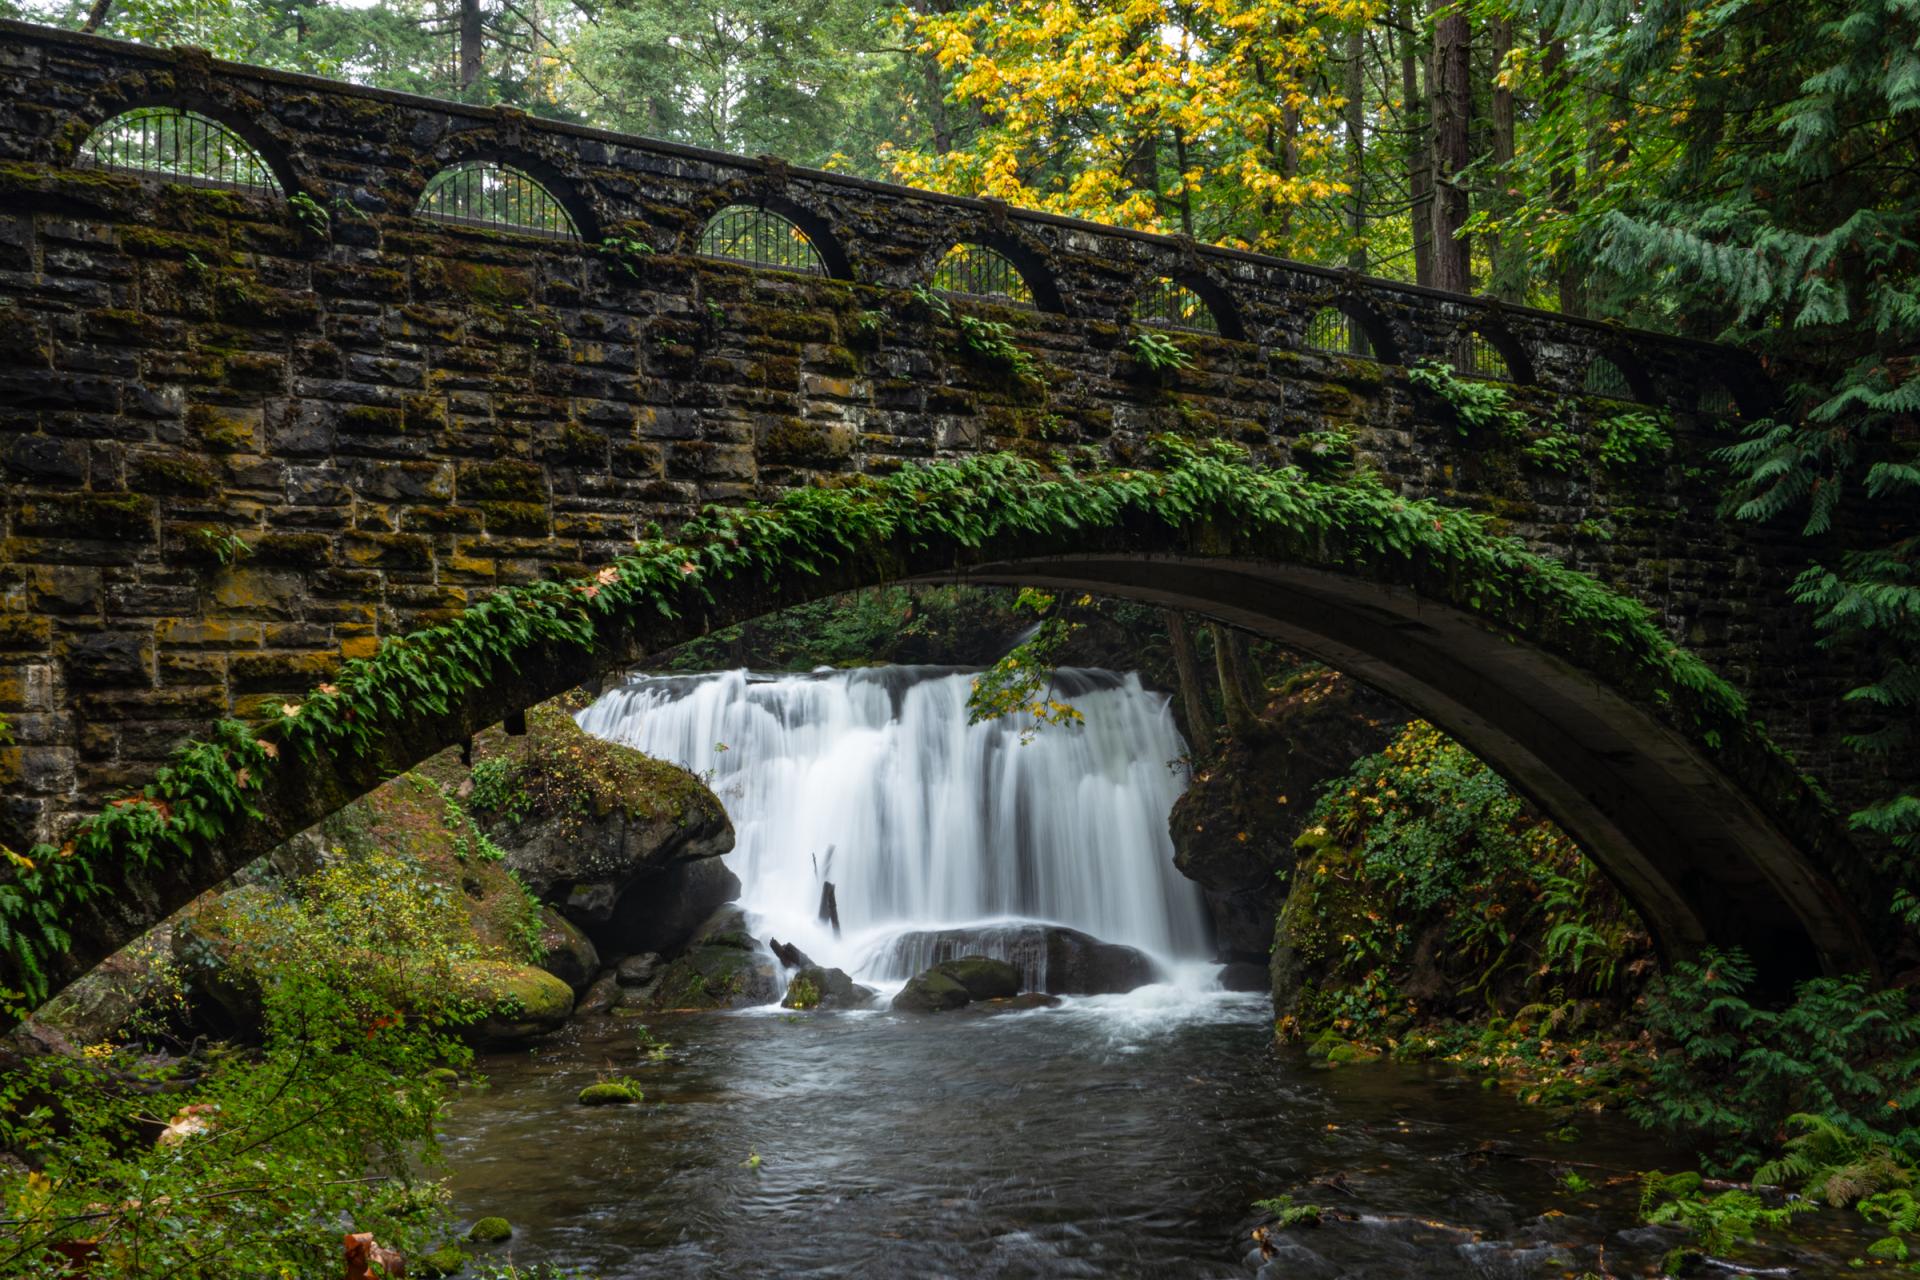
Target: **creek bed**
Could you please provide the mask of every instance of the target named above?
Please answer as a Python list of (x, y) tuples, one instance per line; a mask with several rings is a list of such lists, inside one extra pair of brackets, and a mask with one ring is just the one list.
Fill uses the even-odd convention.
[[(1268, 1055), (1265, 1000), (1165, 986), (1026, 1012), (925, 1017), (768, 1011), (656, 1017), (650, 1030), (674, 1045), (665, 1062), (647, 1062), (630, 1019), (584, 1023), (537, 1052), (490, 1056), (481, 1065), (491, 1085), (463, 1093), (446, 1126), (456, 1209), (470, 1218), (498, 1212), (514, 1222), (515, 1238), (496, 1252), (601, 1278), (929, 1276), (978, 1277), (1506, 1277), (1652, 1274), (1677, 1234), (1635, 1226), (1636, 1185), (1603, 1173), (1685, 1165), (1622, 1118), (1582, 1116), (1577, 1143), (1549, 1137), (1565, 1117), (1523, 1106), (1445, 1069), (1372, 1064), (1323, 1071)], [(1276, 1233), (1279, 1250), (1265, 1265), (1249, 1236), (1254, 1200), (1287, 1192), (1340, 1213), (1321, 1228)], [(1860, 1242), (1841, 1238), (1832, 1253), (1810, 1244), (1748, 1258), (1837, 1276)], [(648, 1101), (629, 1107), (579, 1107), (578, 1090), (609, 1073), (641, 1080)], [(1572, 1194), (1558, 1181), (1557, 1161), (1580, 1161), (1593, 1188)]]

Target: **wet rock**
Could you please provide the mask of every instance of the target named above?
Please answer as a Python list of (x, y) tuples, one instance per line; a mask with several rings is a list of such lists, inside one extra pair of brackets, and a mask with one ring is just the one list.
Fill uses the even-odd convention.
[(662, 957), (656, 952), (644, 952), (639, 954), (626, 957), (620, 961), (615, 970), (618, 983), (624, 987), (646, 986), (657, 974), (662, 964)]
[[(664, 968), (645, 1001), (653, 1009), (734, 1008), (771, 1003), (780, 997), (781, 989), (774, 964), (748, 930), (744, 911), (736, 906), (725, 906), (712, 913), (695, 931), (687, 950)], [(631, 1008), (632, 998), (622, 1004)]]
[[(506, 855), (506, 863), (541, 900), (555, 903), (601, 947), (607, 951), (674, 950), (686, 935), (672, 936), (674, 922), (695, 923), (714, 905), (711, 897), (724, 878), (710, 869), (691, 879), (679, 873), (693, 864), (712, 863), (733, 847), (733, 829), (718, 799), (699, 779), (682, 769), (583, 732), (560, 702), (529, 710), (526, 735), (488, 734), (476, 744), (482, 758), (475, 764), (468, 804)], [(689, 890), (708, 899), (687, 919), (661, 907), (684, 898)], [(634, 910), (623, 909), (632, 895), (638, 895)]]
[(533, 966), (499, 961), (467, 961), (456, 965), (452, 976), (457, 992), (481, 1011), (480, 1016), (460, 1030), (461, 1037), (480, 1048), (516, 1047), (555, 1031), (567, 1021), (574, 1008), (574, 991), (554, 975)]
[(1295, 863), (1294, 841), (1306, 827), (1316, 793), (1326, 781), (1344, 774), (1357, 759), (1383, 749), (1410, 716), (1399, 704), (1347, 677), (1325, 670), (1294, 679), (1267, 709), (1258, 736), (1228, 744), (1221, 757), (1197, 774), (1168, 817), (1177, 868), (1203, 888), (1222, 961), (1265, 964), (1276, 918)]
[(634, 879), (615, 903), (606, 922), (588, 927), (609, 951), (649, 951), (670, 955), (686, 946), (697, 928), (719, 907), (738, 898), (743, 886), (718, 857), (678, 865)]
[(31, 1021), (54, 1029), (73, 1043), (87, 1045), (119, 1040), (136, 1016), (164, 1003), (175, 988), (168, 973), (174, 927), (172, 921), (159, 926), (132, 945), (117, 952), (34, 1013)]
[(174, 924), (171, 952), (200, 1026), (222, 1036), (246, 1037), (257, 1031), (263, 1015), (261, 979), (250, 963), (246, 943), (251, 921), (273, 907), (274, 895), (262, 886), (248, 885), (227, 892), (204, 895), (181, 914)]
[(542, 952), (540, 967), (569, 985), (576, 993), (586, 988), (600, 968), (599, 955), (591, 940), (568, 920), (552, 907), (542, 909), (540, 941)]
[(856, 983), (841, 969), (810, 966), (801, 969), (789, 983), (782, 1003), (783, 1007), (794, 1009), (842, 1009), (863, 1008), (872, 1004), (877, 994), (873, 989)]
[(1159, 965), (1139, 949), (1105, 942), (1085, 933), (1061, 926), (1038, 924), (1015, 924), (908, 933), (896, 938), (881, 971), (895, 975), (915, 973), (940, 962), (967, 955), (985, 956), (1008, 962), (1019, 972), (1021, 987), (1058, 995), (1122, 994), (1161, 979)]
[(574, 1012), (577, 1017), (599, 1016), (610, 1013), (619, 1005), (627, 990), (621, 986), (616, 973), (608, 972), (599, 976), (577, 1000)]
[(505, 1241), (513, 1236), (513, 1230), (508, 1220), (499, 1216), (487, 1216), (474, 1222), (465, 1236), (470, 1242), (487, 1244)]
[(910, 1013), (933, 1013), (961, 1008), (974, 1001), (1008, 998), (1019, 993), (1019, 972), (1007, 961), (975, 955), (942, 962), (911, 978), (890, 1005), (894, 1011)]

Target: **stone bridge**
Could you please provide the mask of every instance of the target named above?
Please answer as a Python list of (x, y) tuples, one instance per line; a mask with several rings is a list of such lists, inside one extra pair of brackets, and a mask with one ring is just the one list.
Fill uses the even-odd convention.
[[(1403, 494), (1455, 503), (1653, 608), (1670, 633), (1745, 692), (1773, 739), (1844, 802), (1870, 783), (1839, 743), (1849, 671), (1820, 652), (1785, 590), (1808, 553), (1798, 536), (1719, 523), (1712, 450), (1769, 402), (1763, 369), (1739, 352), (1231, 250), (481, 109), (0, 22), (0, 707), (15, 741), (0, 751), (0, 842), (53, 840), (211, 723), (296, 697), (384, 640), (448, 617), (500, 585), (591, 573), (655, 522), (670, 527), (696, 510), (982, 449), (1136, 460), (1157, 433), (1232, 440), (1263, 462), (1337, 471), (1350, 456)], [(1781, 974), (1870, 965), (1885, 952), (1870, 879), (1816, 795), (1788, 770), (1731, 761), (1676, 731), (1649, 700), (1525, 627), (1489, 625), (1421, 590), (1196, 539), (1094, 530), (1072, 545), (926, 549), (744, 594), (591, 658), (561, 658), (403, 733), (378, 763), (307, 788), (255, 832), (178, 867), (132, 872), (114, 901), (87, 908), (56, 986), (265, 846), (410, 763), (558, 688), (700, 630), (836, 589), (905, 576), (1048, 583), (1186, 607), (1291, 643), (1390, 691), (1486, 756), (1580, 838), (1636, 902), (1668, 950), (1741, 941)], [(1537, 425), (1525, 433), (1465, 430), (1450, 403), (1408, 379), (1427, 360), (1503, 385)], [(1628, 414), (1667, 413), (1672, 447), (1619, 445)]]

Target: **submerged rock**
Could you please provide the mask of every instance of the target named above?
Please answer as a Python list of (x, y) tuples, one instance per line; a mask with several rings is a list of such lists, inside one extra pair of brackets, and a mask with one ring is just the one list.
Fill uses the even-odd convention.
[(942, 962), (911, 978), (891, 1004), (893, 1011), (911, 1013), (934, 1013), (961, 1008), (977, 1000), (989, 1000), (1013, 997), (1019, 993), (1019, 972), (1007, 961), (975, 955)]
[(789, 983), (781, 1005), (790, 1009), (842, 1009), (863, 1008), (872, 1004), (877, 994), (872, 988), (856, 983), (841, 969), (809, 966), (800, 970)]
[(1150, 957), (1133, 947), (1106, 942), (1080, 931), (1057, 925), (1030, 923), (913, 932), (895, 938), (881, 971), (897, 976), (916, 973), (940, 962), (967, 955), (984, 956), (1008, 962), (1019, 972), (1021, 988), (1057, 995), (1120, 994), (1161, 979), (1160, 966)]

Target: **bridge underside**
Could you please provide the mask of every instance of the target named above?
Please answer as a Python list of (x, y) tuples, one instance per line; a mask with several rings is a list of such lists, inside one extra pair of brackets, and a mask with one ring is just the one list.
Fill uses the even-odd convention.
[(1689, 741), (1591, 676), (1548, 652), (1492, 632), (1474, 618), (1410, 592), (1302, 566), (1164, 557), (1093, 556), (983, 565), (966, 572), (968, 582), (1032, 585), (1122, 597), (1204, 614), (1287, 645), (1388, 693), (1483, 757), (1580, 842), (1636, 907), (1665, 956), (1687, 955), (1706, 944), (1743, 946), (1776, 976), (1872, 967), (1872, 952), (1844, 895), (1811, 868), (1791, 837)]

